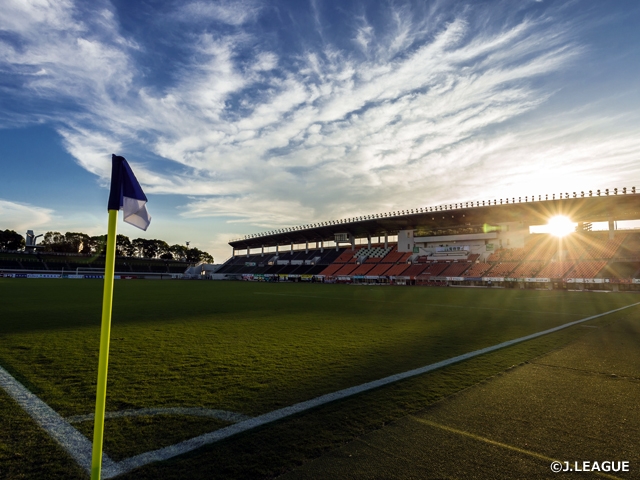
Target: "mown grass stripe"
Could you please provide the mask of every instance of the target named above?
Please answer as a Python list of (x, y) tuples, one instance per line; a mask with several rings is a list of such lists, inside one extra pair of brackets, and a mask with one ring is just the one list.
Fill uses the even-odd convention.
[[(214, 418), (225, 421), (235, 423), (249, 419), (252, 417), (238, 413), (224, 410), (201, 408), (172, 407), (166, 408), (144, 408), (105, 412), (105, 419), (110, 419), (126, 417), (132, 417), (162, 415), (180, 415), (206, 417)], [(76, 423), (94, 420), (94, 414), (86, 414), (84, 415), (77, 415), (70, 417), (65, 420), (71, 423)]]
[[(242, 432), (271, 423), (331, 402), (339, 400), (444, 367), (487, 353), (546, 335), (585, 322), (623, 310), (640, 304), (637, 302), (629, 305), (561, 325), (556, 327), (471, 352), (415, 369), (404, 372), (321, 396), (261, 415), (245, 421), (208, 433), (198, 436), (171, 446), (148, 452), (129, 458), (118, 463), (119, 470), (123, 473), (156, 461), (162, 461), (189, 452), (206, 445), (225, 439)], [(104, 478), (112, 478), (105, 475)]]
[[(409, 302), (383, 300), (367, 299), (367, 303), (377, 303), (426, 306), (433, 307), (459, 309), (501, 311), (525, 313), (573, 316), (578, 316), (582, 314), (578, 313), (562, 312), (548, 311), (522, 310), (518, 309), (510, 309), (491, 307), (485, 307), (474, 305), (441, 304), (435, 303)], [(303, 295), (285, 294), (266, 292), (254, 292), (255, 295), (284, 296), (288, 297), (313, 298), (327, 300), (334, 300), (344, 302), (345, 298), (323, 296)]]

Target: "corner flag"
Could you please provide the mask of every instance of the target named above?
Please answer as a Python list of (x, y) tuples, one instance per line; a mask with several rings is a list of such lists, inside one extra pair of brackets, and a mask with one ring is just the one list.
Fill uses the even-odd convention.
[(128, 223), (146, 231), (150, 223), (151, 218), (146, 209), (147, 198), (141, 188), (139, 183), (125, 158), (120, 156), (112, 155), (112, 167), (111, 188), (108, 205), (108, 210), (123, 210), (123, 220)]
[(148, 213), (145, 206), (147, 199), (125, 158), (120, 156), (112, 155), (112, 171), (111, 186), (107, 209), (109, 214), (105, 266), (101, 328), (98, 373), (91, 470), (91, 480), (100, 480), (101, 476), (103, 442), (109, 346), (115, 265), (117, 218), (118, 211), (122, 208), (124, 221), (144, 230), (149, 226), (151, 218)]

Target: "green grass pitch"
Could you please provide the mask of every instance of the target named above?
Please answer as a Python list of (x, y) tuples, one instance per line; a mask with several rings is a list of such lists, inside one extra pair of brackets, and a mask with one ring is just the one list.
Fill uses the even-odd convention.
[[(225, 410), (254, 416), (338, 390), (405, 371), (637, 302), (637, 295), (547, 291), (349, 286), (341, 285), (244, 283), (240, 282), (117, 281), (115, 287), (109, 369), (107, 411), (164, 407), (199, 407)], [(566, 344), (585, 331), (574, 327), (323, 407), (228, 439), (166, 462), (152, 464), (123, 476), (129, 478), (209, 478), (214, 470), (217, 478), (270, 478), (340, 444), (529, 359)], [(97, 370), (102, 281), (1, 279), (0, 365), (64, 417), (93, 413)], [(63, 478), (83, 478), (83, 472), (0, 390), (0, 471), (19, 477), (59, 475)], [(105, 452), (117, 460), (180, 441), (227, 425), (222, 420), (174, 415), (106, 420)], [(91, 439), (93, 422), (82, 422), (75, 426)], [(617, 313), (594, 321), (608, 324)]]

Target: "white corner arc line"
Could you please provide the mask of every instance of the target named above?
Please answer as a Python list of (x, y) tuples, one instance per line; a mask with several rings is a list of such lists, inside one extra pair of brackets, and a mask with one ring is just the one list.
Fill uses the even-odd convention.
[[(73, 427), (54, 410), (25, 387), (0, 366), (0, 386), (26, 411), (29, 416), (53, 438), (58, 444), (62, 446), (81, 467), (89, 473), (91, 472), (92, 443), (83, 435)], [(103, 454), (103, 476), (110, 478), (120, 473), (118, 465), (105, 454)]]
[[(474, 351), (422, 367), (324, 395), (258, 416), (212, 432), (207, 433), (170, 446), (134, 456), (117, 463), (119, 473), (124, 473), (156, 461), (162, 461), (194, 450), (208, 444), (214, 443), (240, 433), (305, 411), (338, 400), (342, 399), (405, 379), (425, 373), (487, 353), (539, 337), (588, 321), (626, 309), (640, 304), (639, 302), (633, 304), (571, 322), (539, 332)], [(104, 478), (111, 478), (117, 474), (107, 476), (105, 473)]]

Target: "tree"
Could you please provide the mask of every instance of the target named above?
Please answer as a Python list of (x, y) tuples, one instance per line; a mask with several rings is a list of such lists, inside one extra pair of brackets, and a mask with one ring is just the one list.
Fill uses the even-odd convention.
[(173, 258), (177, 260), (186, 260), (187, 256), (187, 252), (188, 248), (186, 246), (178, 244), (177, 244), (170, 246), (170, 250), (173, 255)]
[(45, 233), (42, 241), (42, 245), (47, 246), (56, 244), (60, 243), (64, 241), (64, 236), (59, 232), (54, 232), (50, 231)]
[(171, 253), (169, 245), (165, 241), (154, 239), (145, 239), (139, 238), (132, 241), (132, 245), (136, 255), (146, 258), (157, 258), (166, 253)]
[(214, 261), (213, 257), (209, 254), (196, 248), (192, 248), (187, 250), (187, 261), (191, 263), (197, 263), (202, 262), (209, 263), (213, 263)]
[(78, 232), (67, 232), (64, 236), (64, 240), (69, 246), (70, 250), (74, 253), (91, 253), (90, 237), (87, 234)]
[[(118, 234), (116, 238), (116, 255), (127, 257), (135, 256), (152, 259), (159, 258), (167, 260), (178, 260), (193, 263), (204, 262), (213, 263), (213, 257), (209, 254), (196, 248), (191, 248), (177, 244), (170, 246), (164, 240), (138, 238), (131, 241), (127, 236)], [(107, 235), (90, 236), (81, 232), (66, 232), (64, 235), (56, 231), (50, 231), (45, 233), (41, 244), (45, 252), (77, 253), (103, 255), (106, 251)], [(16, 250), (24, 248), (25, 242), (24, 238), (12, 230), (0, 231), (0, 250)]]
[[(45, 233), (42, 243), (44, 250), (49, 252), (72, 253), (78, 253), (78, 245), (75, 245), (72, 241), (67, 241), (66, 237), (59, 232), (54, 232), (50, 231)], [(70, 237), (70, 239), (73, 238), (73, 233)]]
[(137, 257), (143, 257), (144, 251), (144, 247), (146, 240), (141, 238), (138, 238), (131, 241), (132, 245), (133, 255)]
[(135, 249), (132, 243), (128, 237), (124, 235), (117, 234), (116, 239), (116, 254), (120, 256), (130, 257), (135, 255)]
[(13, 230), (8, 229), (4, 231), (0, 230), (0, 250), (19, 250), (23, 249), (25, 245), (25, 241), (23, 237), (19, 234)]
[(91, 253), (98, 255), (106, 253), (106, 244), (107, 236), (105, 233), (104, 235), (94, 236), (90, 237), (89, 241), (90, 245)]

